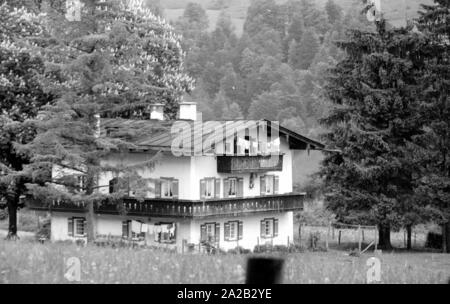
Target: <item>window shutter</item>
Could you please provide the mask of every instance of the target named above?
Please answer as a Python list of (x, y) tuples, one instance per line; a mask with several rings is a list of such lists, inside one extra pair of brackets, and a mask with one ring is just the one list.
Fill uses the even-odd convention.
[(87, 236), (87, 220), (83, 218), (82, 220), (83, 226), (83, 235), (86, 236)]
[(224, 189), (223, 194), (224, 192), (224, 198), (228, 198), (229, 196), (229, 192), (228, 194), (229, 188), (229, 181), (228, 179), (224, 179)]
[(242, 240), (243, 236), (243, 223), (244, 222), (240, 221), (238, 223), (238, 240)]
[(201, 242), (203, 242), (207, 241), (206, 225), (202, 225), (200, 226), (201, 232)]
[(274, 224), (273, 231), (273, 235), (274, 237), (278, 236), (278, 219), (274, 219), (273, 224)]
[(260, 225), (260, 234), (262, 238), (265, 238), (265, 220), (261, 220)]
[(68, 218), (68, 234), (69, 236), (73, 236), (74, 230), (74, 223), (73, 218)]
[(175, 178), (172, 182), (173, 198), (178, 198), (179, 192), (179, 181), (176, 179)]
[(265, 177), (264, 175), (260, 177), (260, 194), (263, 195), (264, 195), (266, 191), (265, 182)]
[(216, 223), (215, 226), (215, 242), (220, 242), (220, 223)]
[(221, 180), (218, 178), (216, 178), (215, 181), (215, 198), (220, 198), (220, 190)]
[(237, 181), (237, 197), (243, 197), (243, 178), (238, 178)]
[(274, 194), (278, 194), (279, 190), (279, 176), (275, 175), (274, 178), (274, 183), (273, 187), (274, 191)]
[(124, 238), (128, 238), (129, 236), (129, 222), (127, 221), (123, 221), (122, 224), (122, 237)]
[(206, 183), (204, 179), (200, 180), (200, 197), (201, 199), (205, 199), (206, 185)]
[(161, 180), (155, 180), (155, 196), (156, 198), (160, 198), (161, 196)]
[(224, 224), (224, 238), (227, 242), (229, 240), (230, 236), (230, 226), (229, 222), (228, 222)]

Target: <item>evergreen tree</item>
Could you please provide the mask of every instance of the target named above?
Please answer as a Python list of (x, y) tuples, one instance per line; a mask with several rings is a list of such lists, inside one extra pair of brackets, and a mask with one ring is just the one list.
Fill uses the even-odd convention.
[(418, 139), (427, 150), (422, 155), (423, 175), (418, 184), (417, 192), (421, 199), (427, 202), (432, 202), (436, 222), (442, 225), (443, 245), (444, 252), (450, 253), (450, 99), (449, 95), (450, 85), (450, 0), (436, 0), (434, 5), (422, 5), (423, 9), (418, 20), (419, 29), (430, 41), (425, 45), (426, 63), (426, 71), (421, 79), (422, 87), (421, 93), (425, 104), (421, 109), (422, 117), (427, 123), (427, 133)]
[(423, 128), (418, 110), (420, 89), (418, 78), (423, 71), (423, 57), (421, 53), (422, 38), (406, 29), (387, 30), (384, 20), (376, 23), (376, 31), (368, 31), (354, 30), (349, 33), (349, 40), (339, 44), (348, 53), (346, 58), (339, 63), (333, 71), (327, 88), (327, 92), (334, 106), (323, 120), (324, 125), (330, 129), (324, 136), (326, 144), (342, 152), (327, 155), (322, 166), (321, 173), (325, 178), (329, 208), (337, 214), (339, 221), (361, 224), (377, 224), (379, 228), (379, 245), (383, 248), (391, 248), (390, 231), (403, 223), (405, 212), (403, 206), (414, 203), (414, 173), (418, 171), (410, 152), (414, 137), (422, 134)]
[(27, 143), (34, 137), (35, 130), (23, 123), (26, 119), (34, 117), (42, 106), (51, 101), (52, 97), (43, 90), (40, 80), (44, 75), (44, 63), (41, 57), (33, 52), (33, 46), (28, 39), (42, 35), (44, 30), (40, 24), (40, 17), (25, 8), (16, 7), (4, 2), (0, 7), (0, 209), (7, 208), (9, 217), (8, 238), (13, 239), (17, 238), (17, 210), (21, 206), (20, 197), (26, 192), (25, 183), (29, 182), (29, 177), (21, 172), (23, 168), (30, 160), (15, 149), (14, 142)]
[(325, 10), (327, 14), (329, 23), (332, 24), (336, 24), (336, 23), (341, 21), (342, 17), (342, 8), (336, 4), (333, 0), (328, 0), (326, 4), (325, 5)]
[[(94, 205), (107, 202), (114, 203), (120, 198), (130, 195), (130, 183), (137, 197), (142, 197), (148, 182), (139, 177), (138, 170), (152, 166), (158, 154), (140, 164), (130, 165), (112, 165), (105, 161), (105, 156), (127, 152), (135, 146), (132, 139), (152, 131), (144, 125), (105, 133), (99, 129), (100, 118), (117, 118), (148, 119), (150, 105), (155, 102), (164, 103), (167, 117), (174, 117), (182, 94), (192, 89), (191, 79), (184, 74), (182, 66), (183, 57), (178, 38), (170, 26), (150, 12), (141, 1), (110, 1), (106, 2), (87, 0), (80, 21), (66, 21), (50, 8), (49, 25), (55, 34), (55, 24), (67, 23), (66, 31), (57, 39), (53, 37), (42, 51), (46, 55), (48, 68), (58, 73), (61, 77), (46, 87), (56, 95), (57, 103), (44, 107), (37, 118), (27, 122), (37, 128), (38, 133), (31, 143), (17, 145), (20, 152), (30, 157), (33, 162), (22, 170), (33, 177), (33, 182), (27, 186), (34, 199), (49, 203), (60, 200), (85, 204), (88, 211), (88, 241), (95, 238), (95, 226)], [(98, 185), (99, 176), (110, 174), (117, 177), (119, 191), (111, 194), (101, 190), (109, 185)], [(39, 180), (43, 169), (52, 166), (54, 173), (50, 179)]]
[(305, 70), (309, 68), (313, 61), (316, 55), (319, 50), (320, 44), (316, 35), (313, 29), (307, 29), (304, 33), (300, 42), (293, 41), (290, 46), (289, 51), (289, 62), (291, 66), (295, 69), (301, 69)]

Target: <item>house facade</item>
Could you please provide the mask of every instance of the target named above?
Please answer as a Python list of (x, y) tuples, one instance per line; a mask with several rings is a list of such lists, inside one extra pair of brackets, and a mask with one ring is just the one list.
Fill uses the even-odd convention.
[[(266, 121), (216, 121), (201, 122), (197, 120), (195, 103), (181, 103), (180, 108), (180, 120), (164, 122), (161, 105), (155, 105), (149, 121), (135, 121), (115, 119), (105, 119), (101, 121), (102, 135), (107, 136), (125, 124), (134, 124), (137, 129), (151, 125), (155, 130), (147, 133), (134, 143), (140, 148), (127, 153), (111, 154), (102, 161), (109, 166), (138, 166), (156, 157), (151, 166), (143, 166), (137, 169), (140, 184), (145, 186), (139, 194), (129, 185), (128, 195), (122, 198), (118, 207), (117, 203), (96, 205), (94, 227), (97, 236), (139, 240), (147, 245), (173, 248), (182, 253), (193, 247), (201, 249), (205, 246), (211, 246), (225, 250), (241, 247), (252, 250), (258, 245), (288, 245), (293, 242), (294, 211), (302, 209), (305, 193), (293, 193), (293, 159), (295, 150), (307, 151), (324, 149), (322, 144), (277, 125), (276, 129)], [(82, 203), (54, 202), (48, 207), (35, 201), (30, 204), (30, 208), (51, 213), (51, 237), (52, 241), (85, 239), (86, 235), (87, 206)], [(114, 193), (117, 182), (117, 173), (105, 172), (98, 177), (98, 191), (107, 194)], [(259, 141), (252, 134), (263, 134), (268, 140)], [(219, 129), (224, 137), (218, 139), (215, 132)], [(200, 142), (201, 151), (193, 151)], [(199, 126), (202, 132), (197, 136)], [(58, 172), (52, 174), (69, 174)]]

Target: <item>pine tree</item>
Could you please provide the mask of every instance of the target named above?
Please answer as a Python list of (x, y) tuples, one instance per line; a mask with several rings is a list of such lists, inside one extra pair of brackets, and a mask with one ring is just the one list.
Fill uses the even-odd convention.
[(332, 24), (336, 24), (337, 22), (341, 21), (342, 17), (342, 8), (336, 4), (333, 0), (328, 0), (326, 4), (325, 5), (325, 9), (328, 17), (328, 21)]
[(43, 34), (43, 29), (39, 21), (39, 16), (25, 8), (14, 7), (6, 2), (0, 5), (0, 208), (7, 208), (9, 217), (8, 238), (14, 240), (17, 236), (17, 209), (22, 206), (19, 198), (26, 192), (25, 183), (29, 181), (29, 177), (21, 172), (23, 168), (29, 161), (27, 157), (17, 152), (14, 146), (14, 142), (27, 143), (33, 138), (35, 130), (23, 123), (25, 119), (34, 117), (38, 112), (41, 106), (51, 101), (52, 97), (43, 90), (40, 80), (44, 75), (44, 63), (41, 57), (33, 52), (33, 46), (29, 39)]
[(421, 79), (422, 87), (421, 93), (425, 104), (422, 108), (422, 117), (427, 123), (427, 133), (418, 139), (426, 148), (426, 153), (422, 154), (423, 168), (423, 174), (417, 189), (418, 195), (425, 201), (432, 202), (436, 222), (442, 225), (443, 245), (443, 251), (449, 253), (450, 249), (450, 99), (449, 95), (450, 87), (450, 10), (450, 0), (436, 0), (434, 5), (422, 5), (423, 10), (417, 21), (419, 29), (430, 41), (425, 45), (426, 63), (426, 71)]
[(320, 44), (316, 35), (313, 29), (307, 29), (304, 33), (300, 42), (293, 42), (289, 49), (289, 62), (292, 67), (296, 69), (301, 69), (305, 70), (309, 68), (313, 61), (316, 55), (319, 50)]
[[(157, 154), (140, 164), (111, 166), (104, 160), (107, 155), (125, 153), (134, 147), (133, 138), (152, 131), (144, 125), (137, 127), (132, 126), (109, 134), (99, 131), (100, 118), (149, 119), (149, 106), (153, 103), (164, 103), (167, 117), (174, 117), (181, 95), (192, 88), (192, 80), (183, 73), (183, 56), (178, 37), (169, 25), (146, 9), (142, 1), (101, 1), (89, 0), (84, 2), (85, 6), (80, 21), (67, 21), (52, 7), (47, 7), (49, 19), (49, 32), (57, 35), (56, 26), (63, 24), (66, 31), (57, 36), (47, 40), (49, 44), (41, 49), (48, 61), (46, 66), (59, 77), (46, 87), (56, 96), (57, 103), (44, 107), (37, 118), (27, 122), (37, 128), (38, 133), (31, 143), (16, 145), (21, 153), (30, 156), (32, 163), (22, 170), (34, 179), (28, 186), (31, 195), (36, 199), (49, 203), (56, 200), (84, 203), (88, 210), (88, 241), (95, 239), (94, 205), (107, 202), (114, 203), (119, 198), (129, 195), (130, 182), (138, 199), (145, 192), (146, 181), (138, 177), (138, 169), (153, 166)], [(108, 173), (116, 175), (120, 190), (110, 195), (99, 190), (98, 177)], [(51, 179), (43, 178), (42, 170), (51, 166), (54, 170)]]
[(342, 152), (327, 155), (322, 166), (321, 173), (325, 178), (329, 208), (336, 212), (339, 221), (361, 224), (375, 224), (379, 226), (379, 243), (381, 248), (391, 248), (390, 231), (398, 227), (405, 219), (405, 213), (413, 209), (404, 210), (405, 205), (414, 204), (414, 174), (418, 171), (409, 151), (415, 149), (413, 142), (414, 136), (420, 136), (423, 131), (420, 116), (418, 111), (420, 86), (418, 78), (423, 71), (423, 59), (421, 47), (422, 39), (407, 29), (386, 29), (385, 20), (376, 23), (376, 31), (352, 30), (349, 34), (349, 40), (339, 44), (347, 53), (346, 58), (340, 62), (333, 71), (326, 91), (334, 106), (323, 120), (324, 126), (330, 129), (324, 136), (326, 144)]

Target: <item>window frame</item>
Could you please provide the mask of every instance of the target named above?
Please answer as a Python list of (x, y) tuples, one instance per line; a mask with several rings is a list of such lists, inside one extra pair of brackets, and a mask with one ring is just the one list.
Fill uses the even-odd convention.
[[(237, 190), (238, 178), (236, 177), (229, 177), (228, 180), (228, 188), (227, 193), (228, 191), (228, 197), (232, 198), (236, 198), (237, 196)], [(234, 184), (234, 194), (231, 194), (231, 185)]]
[[(265, 218), (261, 220), (260, 225), (262, 226), (263, 221), (264, 223), (264, 234), (261, 233), (263, 229), (261, 229), (260, 233), (260, 237), (264, 239), (269, 239), (274, 238), (278, 236), (279, 224), (279, 219), (275, 218)], [(269, 230), (269, 233), (266, 232)]]
[[(68, 220), (72, 219), (72, 237), (77, 238), (81, 238), (86, 237), (86, 231), (85, 227), (86, 223), (86, 219), (83, 217), (73, 217)], [(78, 226), (81, 221), (82, 234), (79, 234), (78, 231), (79, 226)], [(70, 233), (69, 234), (70, 236)]]

